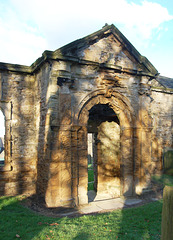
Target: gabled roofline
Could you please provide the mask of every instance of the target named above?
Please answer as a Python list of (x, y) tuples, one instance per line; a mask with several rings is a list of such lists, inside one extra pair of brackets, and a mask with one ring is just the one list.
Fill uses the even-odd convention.
[[(83, 64), (95, 64), (100, 66), (103, 67), (103, 65), (106, 67), (107, 64), (101, 64), (99, 63), (80, 59), (76, 57), (63, 55), (63, 53), (75, 47), (80, 48), (86, 45), (86, 43), (89, 44), (104, 36), (108, 35), (112, 33), (124, 47), (135, 58), (138, 63), (144, 66), (144, 67), (147, 71), (141, 72), (143, 71), (138, 71), (130, 69), (124, 69), (124, 70), (119, 66), (117, 66), (117, 70), (118, 68), (120, 72), (120, 68), (123, 72), (129, 71), (134, 72), (133, 74), (141, 74), (149, 76), (153, 76), (153, 77), (159, 74), (155, 67), (154, 67), (148, 59), (140, 54), (136, 49), (120, 31), (112, 24), (113, 25), (108, 25), (104, 27), (100, 30), (89, 35), (85, 37), (74, 41), (54, 51), (44, 51), (41, 57), (36, 60), (31, 66), (27, 66), (15, 64), (1, 63), (0, 64), (0, 70), (9, 71), (20, 72), (30, 74), (32, 74), (38, 70), (44, 62), (51, 60), (60, 60), (76, 62)], [(108, 67), (116, 70), (116, 66), (110, 66)]]
[(115, 36), (125, 47), (133, 56), (137, 61), (138, 62), (144, 66), (144, 67), (148, 69), (148, 71), (152, 73), (154, 75), (158, 75), (158, 71), (157, 70), (152, 64), (146, 57), (141, 55), (138, 51), (129, 41), (119, 30), (120, 29), (116, 28), (112, 23), (111, 27)]
[(168, 89), (172, 89), (173, 91), (173, 78), (171, 78), (159, 75), (156, 79), (156, 80), (163, 88)]
[(137, 62), (142, 65), (153, 75), (157, 75), (158, 73), (157, 69), (154, 67), (148, 59), (140, 54), (137, 50), (122, 33), (112, 24), (113, 25), (108, 25), (104, 26), (101, 30), (95, 32), (85, 37), (74, 41), (54, 51), (54, 54), (58, 56), (59, 55), (63, 55), (63, 53), (69, 50), (73, 47), (81, 48), (82, 47), (86, 45), (84, 44), (89, 44), (104, 36), (105, 35), (107, 35), (111, 33), (114, 34), (115, 38), (126, 48), (128, 52), (130, 52)]

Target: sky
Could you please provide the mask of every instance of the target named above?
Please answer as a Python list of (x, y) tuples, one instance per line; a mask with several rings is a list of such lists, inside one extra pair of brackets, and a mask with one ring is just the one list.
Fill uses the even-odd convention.
[[(141, 54), (148, 58), (158, 71), (162, 75), (173, 78), (173, 1), (171, 0), (91, 0), (84, 1), (78, 0), (0, 0), (0, 62), (12, 63), (26, 65), (31, 65), (36, 59), (40, 57), (45, 50), (55, 50), (74, 40), (84, 37), (102, 28), (106, 24), (113, 24), (119, 29)], [(0, 122), (1, 130), (4, 123)]]
[(173, 51), (173, 0), (109, 0), (105, 1), (101, 0), (86, 0), (88, 1), (75, 0), (0, 0), (0, 62), (13, 63), (25, 65), (31, 65), (36, 59), (40, 57), (45, 50), (55, 50), (74, 40), (84, 37), (102, 28), (106, 23), (113, 24), (121, 31), (140, 53), (148, 58), (150, 62), (154, 65), (161, 75), (169, 77), (173, 77), (172, 65)]

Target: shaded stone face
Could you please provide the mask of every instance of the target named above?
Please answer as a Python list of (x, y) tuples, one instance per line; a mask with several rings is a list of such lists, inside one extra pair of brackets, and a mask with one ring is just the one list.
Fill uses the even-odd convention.
[(95, 187), (97, 194), (115, 197), (122, 195), (129, 196), (136, 194), (141, 194), (150, 188), (151, 175), (161, 172), (162, 166), (162, 152), (165, 147), (172, 147), (172, 94), (171, 83), (165, 84), (169, 79), (156, 79), (157, 71), (153, 65), (134, 48), (115, 26), (110, 25), (87, 37), (69, 44), (53, 52), (47, 50), (31, 67), (10, 64), (0, 63), (0, 106), (5, 118), (5, 136), (4, 140), (5, 152), (5, 165), (0, 168), (0, 195), (12, 195), (25, 193), (30, 194), (36, 194), (43, 197), (48, 207), (71, 206), (88, 203), (88, 148), (87, 139), (88, 133), (92, 133), (94, 137), (93, 153), (95, 173)]

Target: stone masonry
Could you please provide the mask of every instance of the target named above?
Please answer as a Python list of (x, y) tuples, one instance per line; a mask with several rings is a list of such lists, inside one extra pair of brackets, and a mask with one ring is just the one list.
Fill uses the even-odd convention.
[(97, 194), (104, 195), (108, 194), (115, 198), (122, 195), (127, 196), (139, 195), (150, 189), (151, 175), (162, 172), (162, 153), (166, 147), (173, 147), (172, 135), (173, 113), (173, 79), (162, 77), (148, 59), (141, 55), (114, 25), (107, 25), (97, 32), (69, 44), (55, 51), (46, 51), (30, 66), (0, 63), (0, 109), (5, 117), (5, 164), (0, 170), (0, 195), (35, 194), (43, 197), (48, 207), (71, 206), (79, 205), (88, 203), (87, 187), (88, 183), (88, 150), (87, 137), (88, 133), (92, 133), (94, 137), (93, 151), (95, 168), (95, 185)]

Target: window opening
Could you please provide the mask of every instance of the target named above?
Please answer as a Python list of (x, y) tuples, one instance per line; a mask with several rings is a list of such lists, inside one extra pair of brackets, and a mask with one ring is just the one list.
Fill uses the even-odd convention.
[(5, 118), (1, 110), (0, 111), (0, 166), (3, 166), (4, 165), (5, 153), (4, 141), (5, 137)]

